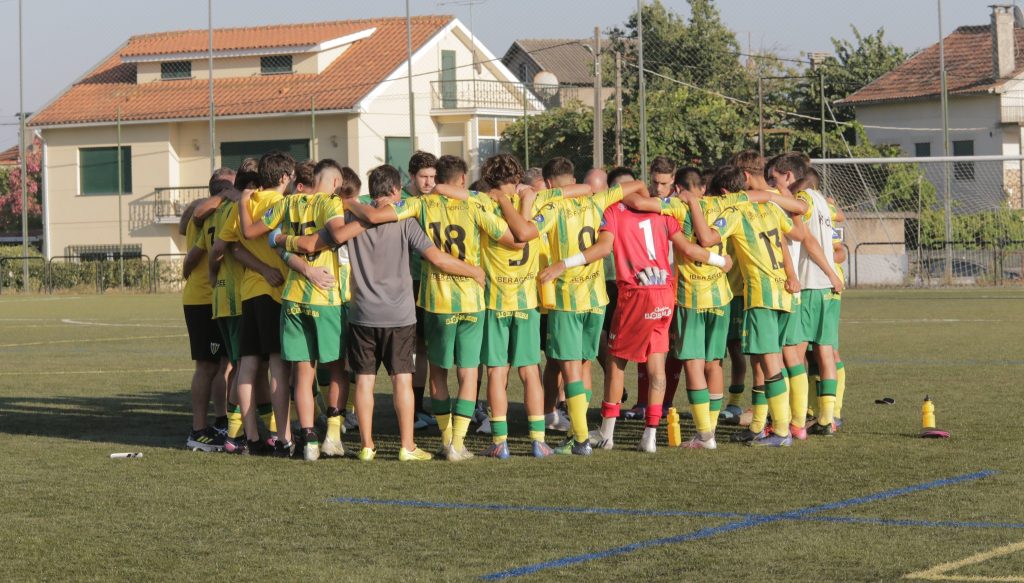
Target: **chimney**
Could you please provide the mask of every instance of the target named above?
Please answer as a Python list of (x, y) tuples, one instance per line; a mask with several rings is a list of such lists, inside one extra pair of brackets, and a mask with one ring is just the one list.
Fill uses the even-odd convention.
[(991, 25), (993, 44), (993, 71), (995, 79), (1005, 79), (1011, 77), (1016, 68), (1015, 57), (1015, 24), (1012, 5), (992, 5)]

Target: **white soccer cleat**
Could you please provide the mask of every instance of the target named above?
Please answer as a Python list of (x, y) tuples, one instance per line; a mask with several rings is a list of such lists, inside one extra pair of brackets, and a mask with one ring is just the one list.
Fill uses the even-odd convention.
[(702, 440), (697, 436), (695, 436), (682, 444), (682, 448), (693, 449), (703, 449), (712, 450), (717, 449), (717, 443), (714, 437), (712, 437), (706, 440)]
[(551, 431), (568, 432), (571, 428), (570, 420), (557, 409), (554, 412), (546, 415), (546, 429)]
[(324, 457), (344, 457), (345, 451), (342, 442), (333, 440), (328, 438), (321, 443), (320, 452)]
[(592, 444), (593, 448), (597, 448), (607, 450), (612, 450), (614, 447), (613, 435), (607, 438), (598, 430), (590, 431), (589, 439)]
[(320, 450), (319, 444), (312, 443), (306, 443), (303, 449), (303, 459), (306, 461), (316, 461), (320, 456), (321, 451)]
[(458, 462), (467, 460), (473, 458), (474, 454), (464, 447), (457, 451), (453, 446), (450, 445), (446, 447), (446, 460), (452, 462)]
[(652, 428), (646, 428), (638, 446), (638, 450), (647, 453), (656, 453), (656, 431)]

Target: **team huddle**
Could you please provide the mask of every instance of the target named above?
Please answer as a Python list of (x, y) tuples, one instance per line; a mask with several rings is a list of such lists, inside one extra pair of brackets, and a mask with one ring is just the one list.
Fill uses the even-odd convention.
[[(373, 461), (377, 451), (373, 437), (374, 385), (381, 364), (391, 378), (403, 461), (471, 459), (465, 439), (474, 419), (493, 440), (482, 456), (508, 459), (508, 378), (513, 367), (521, 380), (532, 456), (591, 455), (593, 448), (614, 449), (615, 425), (619, 418), (644, 420), (640, 451), (655, 453), (659, 425), (683, 377), (695, 433), (682, 447), (715, 450), (717, 424), (746, 425), (730, 439), (761, 447), (784, 447), (811, 435), (832, 436), (840, 426), (845, 371), (837, 349), (844, 252), (835, 224), (843, 215), (820, 191), (820, 179), (804, 154), (791, 152), (766, 160), (754, 151), (743, 151), (714, 171), (681, 168), (663, 156), (652, 160), (648, 185), (626, 168), (590, 170), (578, 185), (572, 162), (561, 157), (527, 170), (509, 153), (484, 160), (478, 181), (467, 185), (468, 167), (462, 158), (416, 152), (409, 162), (407, 186), (396, 168), (385, 164), (368, 172), (368, 196), (357, 173), (329, 159), (299, 164), (280, 151), (244, 161), (238, 170), (218, 169), (210, 179), (210, 197), (193, 203), (181, 217), (186, 240), (184, 308), (196, 370), (192, 382), (193, 427), (186, 444), (190, 449), (310, 459), (343, 456), (342, 431), (359, 429), (358, 460)], [(592, 396), (591, 366), (596, 359), (605, 371), (600, 425), (592, 431), (586, 419)], [(415, 430), (437, 425), (442, 446), (434, 455), (416, 447)], [(638, 363), (637, 403), (624, 412), (626, 364)], [(742, 408), (749, 360), (752, 376), (750, 409)], [(547, 430), (567, 433), (558, 446), (547, 445)], [(733, 377), (726, 388), (722, 363), (728, 353)], [(476, 403), (486, 382), (486, 414)], [(457, 392), (450, 395), (448, 376), (455, 369)], [(216, 420), (208, 426), (207, 410), (212, 399)]]

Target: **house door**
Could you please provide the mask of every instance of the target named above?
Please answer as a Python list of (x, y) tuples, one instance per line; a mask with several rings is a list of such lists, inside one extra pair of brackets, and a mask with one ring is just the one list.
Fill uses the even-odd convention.
[(411, 141), (409, 137), (385, 137), (385, 162), (399, 170), (401, 174), (403, 183), (407, 183), (410, 178), (408, 171), (408, 164), (412, 154)]

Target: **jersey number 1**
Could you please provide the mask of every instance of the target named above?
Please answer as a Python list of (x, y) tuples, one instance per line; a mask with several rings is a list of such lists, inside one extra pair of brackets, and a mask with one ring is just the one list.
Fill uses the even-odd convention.
[(655, 247), (653, 239), (653, 233), (652, 224), (649, 218), (638, 223), (638, 227), (643, 233), (646, 248), (648, 257), (651, 261), (655, 261), (657, 259)]

